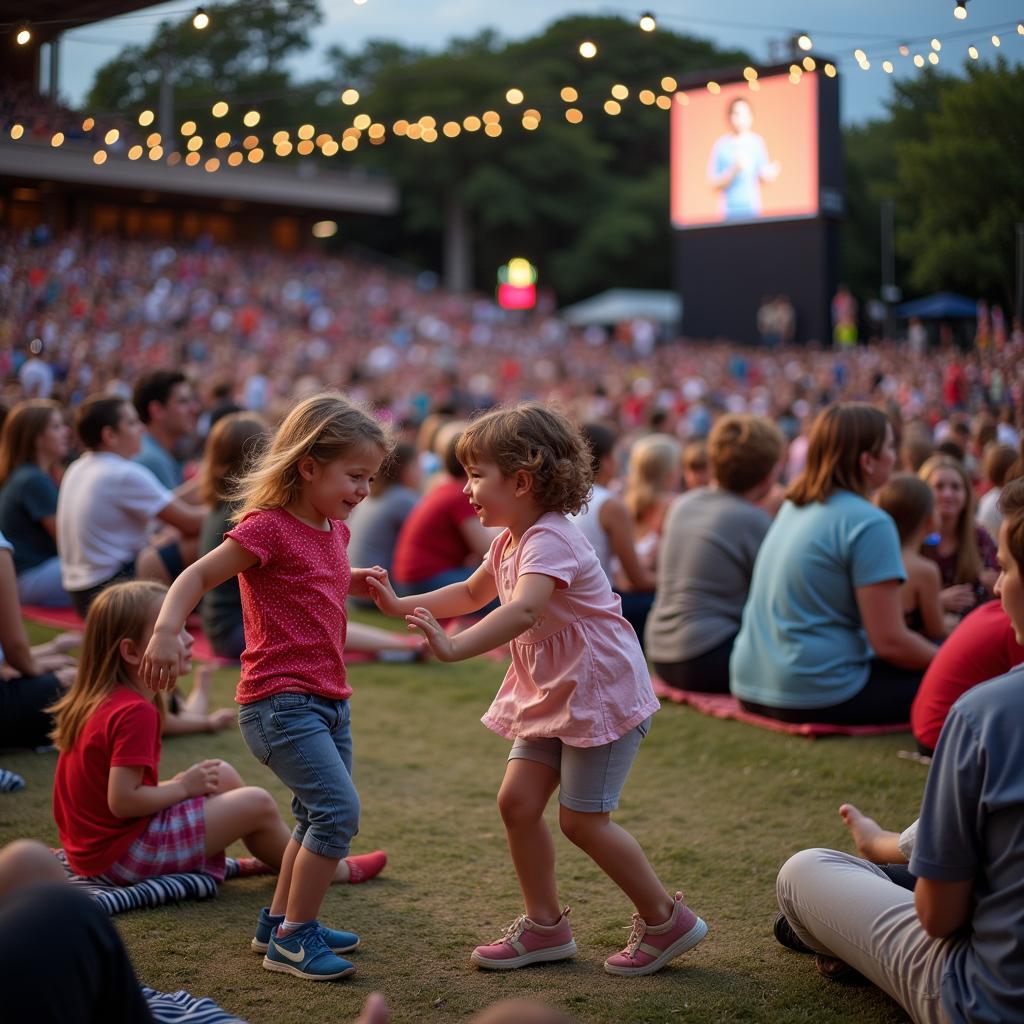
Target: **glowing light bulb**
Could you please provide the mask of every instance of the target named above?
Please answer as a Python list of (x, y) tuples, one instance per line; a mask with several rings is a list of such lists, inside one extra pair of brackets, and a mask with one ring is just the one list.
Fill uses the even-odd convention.
[(968, 12), (966, 6), (966, 0), (957, 0), (957, 2), (953, 13), (955, 18), (959, 20), (963, 20), (967, 18)]
[(581, 42), (578, 49), (579, 55), (585, 59), (593, 59), (597, 54), (598, 50), (596, 44), (590, 40), (586, 40)]
[(651, 12), (644, 12), (639, 19), (639, 26), (642, 31), (647, 32), (654, 32), (657, 27), (656, 19)]
[(193, 17), (192, 22), (194, 28), (201, 31), (206, 29), (210, 23), (210, 19), (204, 8), (198, 7), (195, 12)]
[(813, 47), (813, 40), (805, 33), (797, 37), (797, 44), (800, 49), (804, 51), (810, 51)]

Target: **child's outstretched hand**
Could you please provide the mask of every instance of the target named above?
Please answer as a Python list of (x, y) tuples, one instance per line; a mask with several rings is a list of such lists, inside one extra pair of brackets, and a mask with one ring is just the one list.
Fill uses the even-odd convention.
[(382, 569), (379, 574), (366, 576), (367, 593), (374, 601), (381, 612), (386, 615), (397, 616), (402, 614), (399, 599), (394, 590), (389, 578), (387, 571)]
[(197, 763), (174, 777), (183, 783), (189, 797), (204, 796), (214, 793), (217, 789), (219, 782), (219, 769), (221, 762), (215, 758)]
[(435, 618), (426, 608), (418, 607), (412, 613), (405, 616), (410, 628), (419, 629), (423, 634), (431, 650), (440, 661), (449, 662), (457, 660), (453, 642)]
[(180, 638), (175, 634), (154, 632), (148, 644), (140, 665), (142, 681), (153, 691), (172, 690), (181, 669), (182, 654)]
[(379, 566), (375, 566), (368, 568), (352, 568), (349, 592), (354, 597), (374, 597), (367, 584), (370, 579), (378, 579), (387, 575), (386, 570)]

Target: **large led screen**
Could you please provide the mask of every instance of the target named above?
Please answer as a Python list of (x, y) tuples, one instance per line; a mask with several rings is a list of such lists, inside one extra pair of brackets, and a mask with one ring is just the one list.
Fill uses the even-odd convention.
[(674, 226), (683, 229), (737, 223), (812, 217), (818, 215), (818, 74), (804, 73), (795, 85), (786, 73), (760, 78), (753, 89), (744, 81), (721, 85), (717, 93), (702, 87), (677, 92), (671, 115), (671, 218)]

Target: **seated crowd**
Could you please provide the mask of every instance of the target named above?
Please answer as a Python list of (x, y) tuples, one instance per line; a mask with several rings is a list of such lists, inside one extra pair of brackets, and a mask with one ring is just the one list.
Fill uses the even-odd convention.
[[(0, 437), (0, 747), (42, 747), (52, 735), (61, 755), (54, 806), (63, 839), (84, 807), (127, 818), (170, 810), (137, 803), (138, 777), (119, 775), (117, 792), (90, 792), (78, 737), (84, 729), (114, 730), (81, 711), (122, 678), (134, 678), (154, 620), (136, 613), (202, 555), (219, 547), (237, 509), (233, 485), (267, 446), (289, 401), (340, 375), (391, 424), (398, 444), (349, 522), (351, 563), (388, 569), (398, 594), (425, 593), (472, 577), (497, 535), (475, 515), (456, 448), (470, 411), (528, 389), (564, 406), (585, 428), (595, 477), (591, 500), (573, 520), (593, 547), (660, 681), (671, 690), (730, 695), (747, 711), (780, 722), (854, 726), (910, 723), (921, 753), (934, 758), (909, 862), (914, 893), (866, 860), (819, 849), (796, 854), (778, 876), (781, 942), (854, 969), (890, 993), (915, 1020), (1011, 1020), (1023, 983), (1019, 952), (1006, 957), (999, 943), (1024, 941), (1012, 901), (1024, 851), (1020, 794), (1012, 778), (1024, 768), (1024, 746), (1013, 731), (1024, 679), (1024, 482), (1018, 480), (1020, 437), (971, 357), (943, 351), (914, 379), (884, 345), (863, 353), (771, 352), (723, 357), (708, 347), (705, 368), (688, 348), (652, 354), (647, 387), (623, 387), (602, 371), (606, 349), (552, 321), (517, 349), (524, 327), (492, 315), (476, 300), (455, 299), (353, 264), (310, 256), (302, 283), (269, 254), (148, 251), (129, 269), (121, 251), (68, 238), (36, 249), (5, 239), (12, 260), (42, 273), (10, 290), (44, 340), (41, 356), (0, 340), (5, 416)], [(207, 760), (174, 779), (179, 804), (205, 800), (208, 843), (172, 870), (220, 871), (224, 848), (240, 838), (266, 863), (279, 866), (289, 836), (272, 799), (219, 760)], [(151, 701), (109, 711), (146, 750), (146, 786), (156, 787), (161, 732), (215, 731), (233, 722), (234, 712), (208, 710), (204, 669), (188, 697), (172, 691), (164, 724)], [(197, 623), (215, 656), (235, 663), (246, 646), (238, 581), (232, 577), (204, 596)], [(421, 657), (420, 642), (351, 621), (346, 649), (404, 659)], [(85, 620), (86, 643), (73, 633), (35, 648), (28, 643), (21, 608)], [(119, 267), (129, 270), (121, 298), (103, 310), (90, 286)], [(75, 850), (82, 873), (106, 873), (110, 850)], [(202, 323), (190, 342), (162, 329), (166, 307), (177, 308), (176, 326)], [(846, 809), (855, 836), (877, 838), (873, 821)], [(838, 888), (856, 892), (847, 921), (832, 913)], [(121, 347), (125, 355), (117, 372), (96, 353)], [(495, 368), (492, 346), (521, 353)], [(989, 366), (1008, 366), (1007, 352), (989, 352)], [(53, 246), (71, 255), (48, 266)], [(630, 351), (612, 356), (631, 367)]]

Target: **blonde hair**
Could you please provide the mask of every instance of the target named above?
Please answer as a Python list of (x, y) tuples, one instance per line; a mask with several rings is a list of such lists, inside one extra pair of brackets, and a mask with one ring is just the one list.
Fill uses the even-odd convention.
[(504, 476), (509, 477), (521, 470), (533, 476), (533, 494), (540, 508), (565, 514), (577, 513), (584, 506), (591, 489), (593, 478), (589, 449), (580, 427), (559, 411), (536, 402), (527, 402), (508, 408), (494, 410), (472, 421), (459, 437), (456, 447), (457, 460), (465, 467), (475, 462), (493, 462)]
[(0, 486), (20, 465), (36, 462), (36, 442), (47, 428), (53, 413), (61, 414), (61, 407), (57, 402), (46, 399), (28, 399), (17, 404), (10, 410), (0, 433)]
[(799, 507), (815, 502), (824, 502), (839, 488), (863, 495), (866, 488), (859, 456), (866, 452), (878, 457), (884, 446), (890, 422), (882, 411), (865, 402), (834, 403), (823, 410), (814, 421), (810, 434), (805, 468), (787, 490), (786, 498)]
[[(65, 752), (71, 749), (88, 720), (108, 696), (119, 686), (133, 684), (132, 674), (120, 655), (120, 642), (126, 638), (140, 645), (147, 626), (154, 621), (167, 589), (163, 585), (149, 581), (132, 581), (108, 587), (95, 599), (87, 616), (76, 678), (71, 688), (49, 710), (55, 721), (49, 737), (59, 751)], [(161, 697), (158, 693), (156, 700), (158, 710), (163, 713)]]
[(931, 486), (930, 476), (941, 470), (952, 470), (959, 478), (964, 489), (965, 501), (956, 526), (957, 544), (954, 583), (973, 583), (977, 581), (982, 565), (975, 524), (973, 491), (968, 473), (962, 462), (949, 455), (940, 454), (932, 456), (923, 463), (918, 473), (919, 478)]
[(678, 474), (681, 462), (681, 448), (679, 442), (668, 434), (653, 434), (642, 437), (635, 442), (630, 452), (623, 499), (629, 510), (634, 522), (640, 522), (657, 505), (659, 497), (671, 487), (673, 474)]
[(239, 505), (231, 518), (236, 524), (253, 511), (286, 507), (299, 496), (303, 485), (297, 464), (308, 456), (325, 465), (363, 445), (374, 445), (386, 457), (392, 446), (382, 426), (365, 411), (338, 393), (322, 393), (306, 399), (293, 408), (285, 418), (272, 441), (253, 468), (239, 482), (229, 497)]
[(251, 412), (235, 412), (222, 417), (212, 426), (206, 442), (200, 480), (200, 494), (203, 502), (211, 506), (228, 500), (232, 489), (250, 465), (258, 459), (270, 436), (270, 427), (263, 417)]

